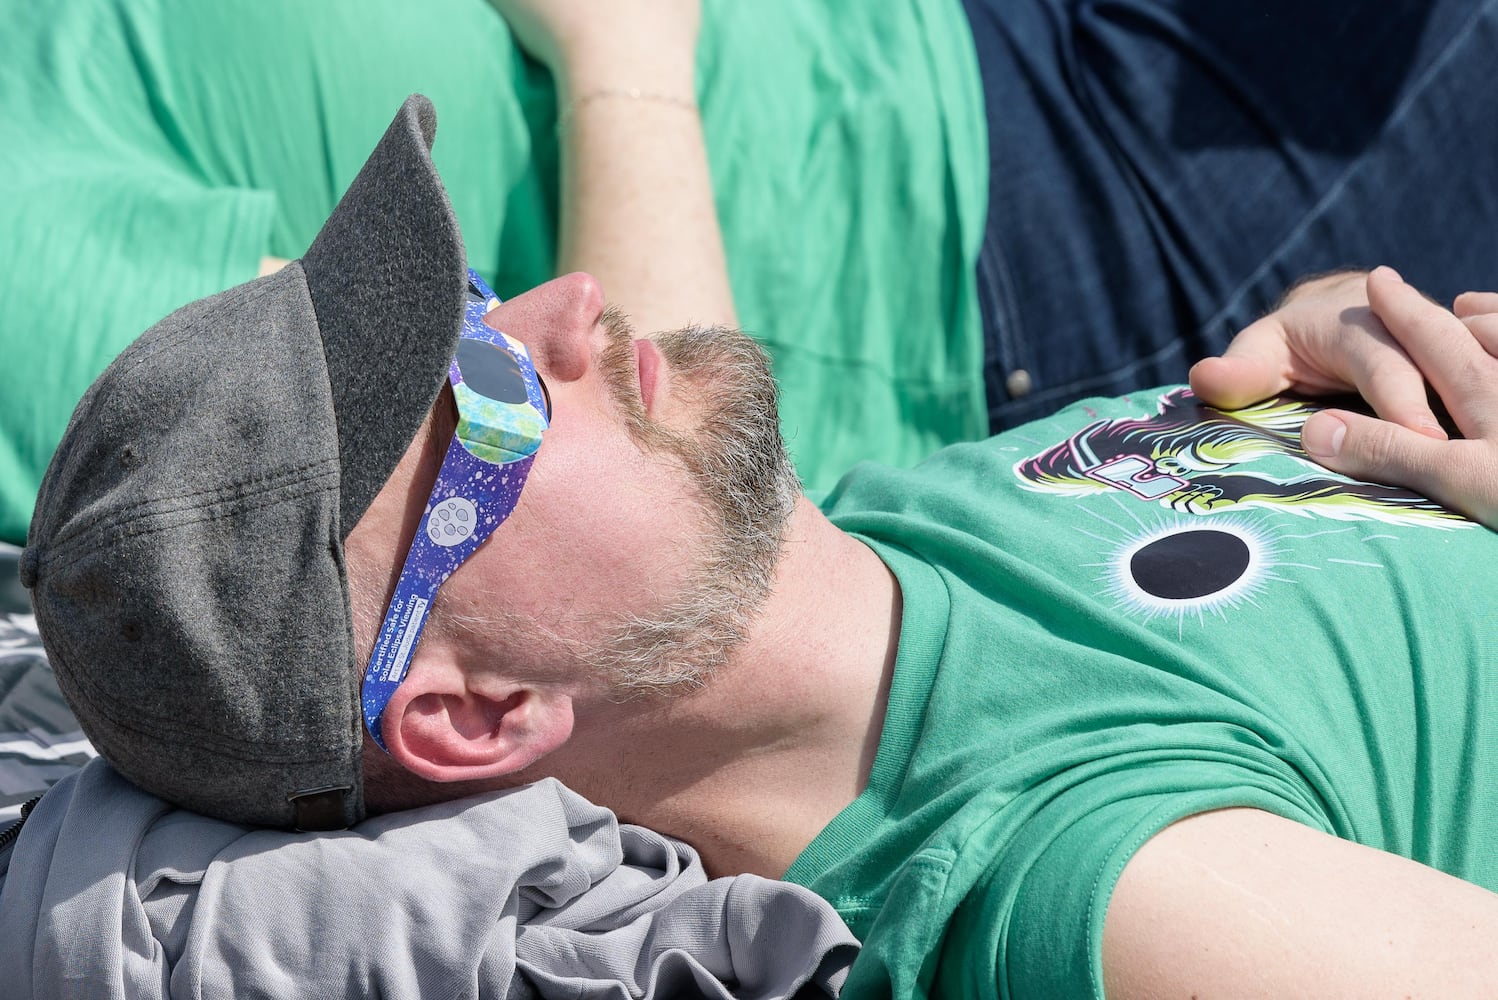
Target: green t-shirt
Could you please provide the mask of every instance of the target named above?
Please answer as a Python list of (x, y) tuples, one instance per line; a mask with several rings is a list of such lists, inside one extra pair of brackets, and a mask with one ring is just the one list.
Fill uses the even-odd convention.
[[(7, 195), (0, 230), (7, 263), (0, 304), (0, 540), (22, 541), (40, 478), (77, 400), (99, 371), (140, 331), (187, 302), (254, 277), (261, 256), (300, 257), (408, 93), (431, 97), (440, 119), (434, 156), (463, 230), (470, 262), (506, 297), (552, 276), (556, 246), (557, 151), (554, 93), (547, 72), (521, 57), (499, 15), (483, 0), (340, 0), (222, 4), (185, 0), (60, 0), (0, 7), (0, 189)], [(894, 0), (852, 5), (830, 0), (706, 0), (699, 53), (699, 94), (733, 285), (744, 327), (770, 348), (783, 391), (783, 426), (800, 473), (814, 491), (863, 458), (907, 465), (945, 443), (983, 434), (982, 351), (973, 275), (986, 209), (986, 135), (976, 59), (959, 0)]]
[(1177, 818), (1224, 806), (1253, 806), (1498, 889), (1498, 681), (1495, 677), (1497, 536), (1403, 490), (1350, 482), (1307, 462), (1297, 448), (1304, 405), (1272, 402), (1229, 416), (1198, 406), (1184, 389), (1090, 401), (988, 441), (947, 448), (914, 470), (855, 469), (826, 501), (833, 522), (869, 542), (898, 576), (904, 595), (902, 630), (885, 728), (868, 787), (804, 852), (787, 875), (831, 899), (866, 945), (848, 985), (848, 996), (1101, 997), (1101, 930), (1111, 892), (1121, 869), (1141, 843)]

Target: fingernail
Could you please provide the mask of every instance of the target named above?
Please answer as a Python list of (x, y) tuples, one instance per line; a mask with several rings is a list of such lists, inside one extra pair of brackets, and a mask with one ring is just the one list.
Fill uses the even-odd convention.
[(1386, 271), (1395, 280), (1403, 283), (1403, 279), (1399, 272), (1390, 266), (1386, 265), (1381, 265), (1374, 270)]
[(1330, 414), (1322, 413), (1311, 416), (1303, 426), (1302, 437), (1302, 445), (1307, 454), (1317, 459), (1335, 459), (1339, 453), (1347, 430), (1345, 423)]
[(1430, 421), (1421, 421), (1416, 430), (1426, 436), (1437, 440), (1444, 441), (1449, 440), (1449, 436), (1445, 429), (1438, 423), (1432, 420)]

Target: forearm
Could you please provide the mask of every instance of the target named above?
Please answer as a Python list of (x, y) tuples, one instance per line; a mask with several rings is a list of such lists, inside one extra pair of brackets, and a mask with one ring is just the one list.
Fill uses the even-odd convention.
[(642, 333), (694, 323), (737, 324), (695, 93), (694, 52), (633, 58), (616, 48), (593, 55), (583, 49), (570, 54), (558, 75), (562, 175), (559, 271), (587, 270), (600, 280), (609, 300), (627, 311)]

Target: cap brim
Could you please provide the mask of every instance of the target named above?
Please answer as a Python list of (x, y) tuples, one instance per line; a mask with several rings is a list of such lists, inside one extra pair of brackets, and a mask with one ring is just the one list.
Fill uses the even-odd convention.
[(337, 422), (341, 460), (341, 518), (344, 538), (362, 515), (397, 464), (436, 399), (460, 336), (466, 287), (464, 250), (457, 221), (429, 153), (436, 127), (434, 108), (424, 96), (409, 97), (301, 262), (322, 333)]

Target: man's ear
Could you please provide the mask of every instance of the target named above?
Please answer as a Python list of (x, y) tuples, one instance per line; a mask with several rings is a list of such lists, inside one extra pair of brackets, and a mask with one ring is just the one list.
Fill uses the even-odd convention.
[(415, 662), (387, 705), (383, 718), (382, 735), (392, 756), (408, 771), (432, 781), (482, 780), (511, 774), (526, 768), (567, 741), (573, 728), (573, 709), (571, 695), (547, 686), (527, 685), (488, 675), (469, 677), (453, 663)]

